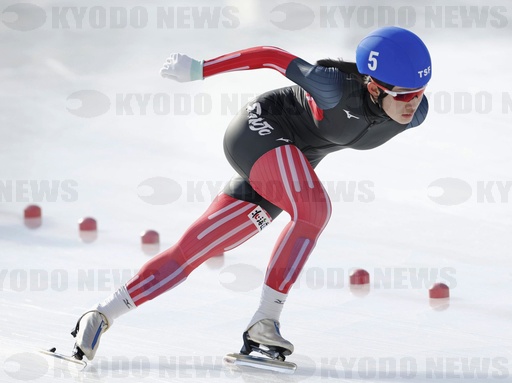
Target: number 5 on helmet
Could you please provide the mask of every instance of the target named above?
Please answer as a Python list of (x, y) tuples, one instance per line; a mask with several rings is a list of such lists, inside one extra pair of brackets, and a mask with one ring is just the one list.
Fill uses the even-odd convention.
[(203, 61), (199, 61), (191, 58), (189, 56), (177, 53), (174, 53), (169, 56), (160, 71), (162, 77), (174, 80), (180, 82), (186, 82), (198, 80), (203, 80)]
[(361, 40), (356, 51), (356, 62), (359, 72), (382, 82), (395, 86), (412, 89), (417, 89), (425, 87), (431, 78), (432, 66), (429, 51), (421, 39), (411, 31), (401, 28), (392, 26), (377, 29)]

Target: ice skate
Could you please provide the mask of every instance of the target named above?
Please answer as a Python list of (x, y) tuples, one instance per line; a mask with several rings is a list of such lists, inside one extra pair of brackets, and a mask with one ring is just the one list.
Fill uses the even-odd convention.
[(88, 360), (92, 360), (94, 357), (99, 346), (101, 336), (109, 327), (109, 323), (105, 315), (96, 310), (85, 312), (78, 321), (75, 328), (71, 333), (76, 339), (76, 341), (73, 352), (73, 357), (79, 360), (82, 360), (85, 354)]
[(279, 322), (271, 319), (264, 319), (251, 326), (243, 335), (244, 345), (239, 353), (247, 355), (254, 351), (267, 356), (272, 359), (284, 361), (286, 356), (290, 355), (294, 350), (293, 344), (281, 336), (279, 328), (280, 326)]
[[(256, 323), (243, 333), (243, 338), (244, 344), (240, 352), (228, 354), (224, 357), (224, 362), (229, 365), (238, 366), (245, 366), (292, 374), (297, 368), (295, 363), (285, 361), (285, 357), (291, 354), (294, 350), (293, 344), (281, 336), (279, 328), (279, 322), (271, 319), (263, 319)], [(253, 352), (264, 356), (249, 355)]]

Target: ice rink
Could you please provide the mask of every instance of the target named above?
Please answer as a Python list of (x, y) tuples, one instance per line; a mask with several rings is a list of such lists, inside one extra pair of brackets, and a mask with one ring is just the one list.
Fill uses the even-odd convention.
[[(512, 90), (512, 6), (510, 1), (395, 2), (317, 1), (130, 1), (97, 2), (1, 0), (0, 11), (0, 122), (0, 382), (263, 382), (386, 381), (437, 382), (444, 381), (503, 382), (512, 380)], [(240, 247), (206, 262), (181, 285), (117, 320), (103, 337), (96, 358), (81, 373), (42, 356), (37, 350), (52, 347), (69, 354), (74, 343), (70, 333), (80, 315), (126, 282), (159, 249), (142, 249), (139, 233), (150, 228), (160, 232), (160, 251), (172, 245), (209, 204), (233, 174), (221, 147), (225, 127), (236, 113), (253, 95), (292, 83), (274, 70), (228, 73), (191, 83), (178, 83), (160, 78), (159, 70), (169, 54), (178, 51), (200, 60), (258, 45), (276, 45), (310, 62), (327, 57), (354, 60), (357, 43), (374, 28), (390, 24), (409, 28), (424, 40), (433, 58), (433, 78), (427, 90), (431, 110), (424, 124), (371, 151), (346, 150), (331, 154), (316, 169), (333, 202), (333, 216), (288, 299), (281, 318), (282, 334), (296, 346), (288, 360), (299, 365), (294, 375), (224, 367), (221, 357), (242, 347), (242, 332), (258, 306), (263, 277), (274, 243), (289, 217), (283, 213), (270, 227)], [(372, 281), (366, 290), (350, 288), (349, 275), (354, 268), (368, 269)], [(97, 238), (81, 238), (77, 220), (89, 216), (98, 221)], [(42, 224), (35, 228), (23, 220), (23, 210), (33, 203), (43, 208)], [(449, 300), (429, 300), (428, 289), (435, 281), (451, 286)]]

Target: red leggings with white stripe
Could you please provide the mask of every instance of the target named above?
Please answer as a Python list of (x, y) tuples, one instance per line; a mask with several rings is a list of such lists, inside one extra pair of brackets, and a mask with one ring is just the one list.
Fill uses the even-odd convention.
[[(256, 192), (268, 201), (289, 213), (291, 220), (284, 229), (275, 245), (267, 270), (265, 284), (277, 291), (287, 293), (297, 278), (322, 231), (330, 218), (331, 207), (329, 198), (311, 166), (299, 149), (292, 145), (285, 145), (272, 149), (260, 157), (251, 168), (249, 182)], [(208, 258), (238, 246), (259, 232), (264, 221), (268, 218), (257, 205), (231, 197), (221, 193), (213, 202), (204, 214), (190, 227), (176, 244), (152, 259), (145, 264), (134, 278), (127, 283), (128, 292), (137, 306), (159, 295), (184, 281), (191, 272)]]

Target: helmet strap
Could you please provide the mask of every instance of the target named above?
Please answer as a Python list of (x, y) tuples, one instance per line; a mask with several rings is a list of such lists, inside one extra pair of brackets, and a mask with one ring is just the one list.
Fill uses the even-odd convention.
[(379, 108), (379, 109), (383, 110), (382, 105), (382, 101), (387, 95), (386, 93), (379, 89), (379, 93), (377, 97), (370, 93), (370, 97), (373, 103), (377, 105)]
[(378, 96), (376, 101), (380, 109), (383, 109), (382, 104), (383, 99), (388, 95), (388, 94), (381, 90), (379, 90), (379, 96)]
[[(375, 101), (381, 110), (383, 110), (382, 103), (383, 99), (388, 95), (387, 93), (379, 89), (379, 94), (376, 100)], [(372, 78), (373, 81), (384, 87), (388, 89), (392, 89), (394, 86), (385, 82)], [(372, 98), (373, 99), (374, 99), (373, 95)]]

